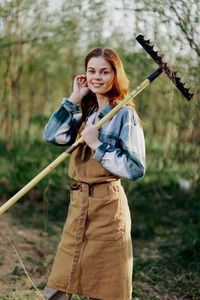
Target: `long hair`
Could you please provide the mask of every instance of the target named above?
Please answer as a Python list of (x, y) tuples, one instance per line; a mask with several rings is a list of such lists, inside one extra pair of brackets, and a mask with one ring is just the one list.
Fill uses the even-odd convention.
[[(117, 105), (118, 101), (122, 100), (127, 96), (128, 92), (129, 85), (129, 81), (124, 70), (123, 64), (122, 63), (117, 53), (113, 50), (109, 48), (96, 48), (89, 52), (85, 59), (85, 71), (87, 71), (87, 65), (91, 58), (96, 57), (103, 57), (111, 66), (114, 73), (114, 76), (113, 85), (110, 91), (107, 92), (106, 95), (109, 99), (109, 104), (113, 107)], [(95, 94), (90, 91), (82, 100), (81, 102), (81, 106), (82, 116), (79, 123), (80, 125), (87, 118), (90, 112), (97, 104), (97, 99)], [(128, 105), (133, 107), (134, 109), (134, 104), (128, 104)]]

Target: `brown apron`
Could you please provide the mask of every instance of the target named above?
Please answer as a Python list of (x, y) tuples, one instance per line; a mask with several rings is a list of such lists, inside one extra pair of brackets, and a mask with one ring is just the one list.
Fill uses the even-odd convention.
[(69, 171), (69, 176), (77, 182), (71, 186), (71, 196), (67, 220), (65, 224), (62, 236), (48, 282), (48, 286), (67, 293), (88, 296), (104, 300), (130, 300), (132, 292), (132, 267), (133, 263), (132, 252), (132, 246), (130, 232), (131, 227), (130, 214), (125, 193), (118, 177), (114, 176), (105, 170), (101, 164), (93, 159), (94, 151), (90, 149), (87, 145), (83, 145), (72, 153), (70, 160)]

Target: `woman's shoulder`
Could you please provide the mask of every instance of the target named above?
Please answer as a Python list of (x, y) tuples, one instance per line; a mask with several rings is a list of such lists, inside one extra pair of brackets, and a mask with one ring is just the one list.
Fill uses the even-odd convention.
[(127, 106), (127, 105), (122, 108), (121, 109), (118, 113), (118, 117), (122, 119), (123, 119), (123, 121), (129, 120), (131, 119), (135, 120), (139, 120), (139, 119), (138, 115), (136, 111), (132, 106)]
[(121, 112), (126, 113), (128, 113), (133, 114), (135, 110), (134, 109), (132, 106), (126, 105), (121, 109)]

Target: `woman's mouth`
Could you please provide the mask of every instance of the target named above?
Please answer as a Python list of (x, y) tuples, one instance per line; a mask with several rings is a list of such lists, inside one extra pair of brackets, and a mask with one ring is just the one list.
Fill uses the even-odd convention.
[(102, 86), (104, 84), (102, 83), (92, 83), (92, 86), (96, 88), (98, 88)]

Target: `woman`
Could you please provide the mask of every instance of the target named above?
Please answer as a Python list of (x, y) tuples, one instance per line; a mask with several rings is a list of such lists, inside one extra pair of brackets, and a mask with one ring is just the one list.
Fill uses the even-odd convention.
[[(71, 144), (81, 136), (85, 139), (85, 144), (76, 149), (70, 157), (69, 176), (76, 182), (70, 187), (71, 197), (67, 219), (47, 286), (44, 291), (45, 299), (67, 299), (71, 299), (71, 294), (77, 294), (87, 296), (91, 299), (112, 300), (130, 300), (132, 289), (132, 247), (130, 231), (131, 227), (130, 214), (125, 194), (120, 182), (120, 177), (138, 181), (144, 174), (145, 168), (145, 148), (143, 132), (139, 119), (133, 105), (124, 107), (98, 131), (95, 124), (105, 115), (121, 100), (128, 94), (128, 81), (121, 60), (113, 50), (106, 48), (97, 48), (90, 52), (85, 59), (85, 65), (86, 75), (77, 76), (74, 81), (73, 92), (69, 98), (64, 98), (61, 107), (53, 114), (45, 128), (44, 139), (48, 142), (63, 145)], [(81, 104), (81, 113), (77, 113)]]

